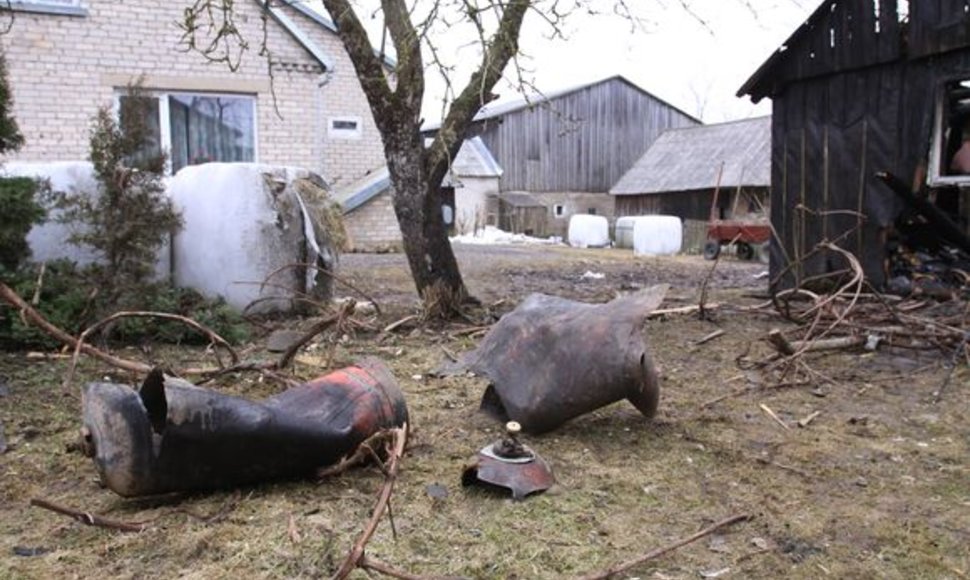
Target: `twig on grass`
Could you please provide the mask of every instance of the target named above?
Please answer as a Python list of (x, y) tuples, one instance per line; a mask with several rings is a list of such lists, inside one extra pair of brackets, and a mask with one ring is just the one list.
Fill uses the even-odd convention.
[(393, 437), (393, 447), (388, 446), (387, 476), (371, 516), (359, 538), (352, 547), (343, 563), (334, 575), (331, 580), (341, 580), (348, 577), (351, 572), (360, 565), (363, 559), (366, 545), (376, 530), (381, 518), (388, 507), (407, 439), (408, 426), (405, 422), (401, 427), (389, 430)]
[(118, 530), (126, 532), (142, 532), (150, 526), (151, 522), (124, 522), (111, 519), (99, 515), (73, 509), (39, 498), (34, 498), (30, 500), (30, 505), (49, 510), (64, 515), (68, 516), (85, 525)]
[(311, 269), (321, 273), (352, 290), (373, 304), (376, 315), (381, 315), (381, 309), (377, 301), (371, 296), (329, 270), (325, 269), (313, 264), (305, 263), (294, 263), (282, 266), (271, 272), (265, 277), (260, 288), (260, 293), (268, 284), (270, 279), (282, 272), (291, 269), (300, 268)]
[(720, 337), (724, 335), (725, 331), (723, 329), (719, 329), (714, 331), (698, 340), (693, 343), (696, 346), (702, 345), (710, 341)]
[[(0, 297), (9, 304), (20, 311), (21, 315), (28, 321), (57, 340), (73, 348), (78, 347), (78, 341), (68, 333), (47, 321), (43, 316), (23, 300), (18, 294), (5, 284), (0, 281)], [(90, 345), (82, 345), (82, 351), (87, 354), (117, 368), (138, 373), (148, 373), (152, 367), (147, 364), (118, 357), (105, 352)]]
[(939, 404), (942, 400), (943, 396), (946, 389), (951, 380), (955, 370), (966, 349), (968, 341), (970, 341), (970, 330), (964, 333), (959, 344), (953, 353), (945, 379), (938, 390), (934, 393), (934, 403)]
[(402, 318), (386, 326), (382, 331), (383, 334), (389, 333), (406, 324), (415, 320), (419, 320), (421, 315), (410, 315)]
[(658, 558), (668, 553), (698, 540), (715, 532), (720, 529), (751, 518), (750, 514), (743, 513), (735, 515), (720, 521), (688, 537), (658, 549), (654, 550), (634, 559), (614, 566), (604, 571), (594, 573), (581, 577), (580, 580), (606, 580), (626, 570)]
[(764, 412), (782, 427), (786, 430), (790, 430), (790, 427), (783, 421), (779, 418), (777, 414), (766, 405), (764, 403), (760, 403), (759, 406), (763, 412)]
[(179, 315), (168, 313), (145, 311), (121, 311), (113, 314), (93, 324), (83, 331), (75, 341), (74, 350), (66, 377), (63, 384), (64, 390), (68, 390), (73, 380), (79, 357), (89, 335), (101, 328), (117, 320), (124, 318), (153, 318), (176, 321), (191, 327), (207, 337), (211, 343), (226, 349), (234, 365), (239, 363), (239, 356), (227, 341), (211, 329), (189, 318)]

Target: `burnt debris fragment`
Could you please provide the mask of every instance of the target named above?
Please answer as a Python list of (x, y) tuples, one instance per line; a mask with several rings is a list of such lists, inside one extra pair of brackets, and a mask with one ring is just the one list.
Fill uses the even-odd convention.
[(473, 460), (464, 469), (462, 475), (462, 485), (467, 486), (476, 484), (508, 489), (512, 492), (513, 499), (519, 501), (525, 499), (528, 495), (549, 489), (556, 481), (547, 463), (530, 448), (519, 441), (518, 436), (522, 428), (517, 422), (507, 422), (506, 427), (506, 436), (499, 440), (482, 448)]
[(389, 370), (378, 360), (368, 360), (288, 389), (274, 397), (258, 402), (202, 388), (154, 369), (138, 391), (115, 383), (90, 383), (83, 389), (83, 414), (82, 447), (93, 460), (104, 484), (121, 496), (132, 497), (178, 491), (222, 488), (273, 480), (313, 476), (317, 468), (334, 464), (353, 452), (358, 445), (379, 431), (404, 425), (409, 414), (402, 394)]
[(646, 417), (652, 417), (656, 410), (659, 397), (659, 378), (643, 335), (643, 327), (648, 315), (660, 305), (668, 289), (667, 285), (660, 285), (602, 304), (589, 304), (541, 294), (532, 295), (493, 326), (476, 349), (464, 354), (458, 361), (441, 369), (444, 374), (472, 371), (491, 380), (480, 404), (483, 410), (501, 421), (517, 421), (527, 433), (540, 433), (554, 429), (570, 419), (626, 398)]

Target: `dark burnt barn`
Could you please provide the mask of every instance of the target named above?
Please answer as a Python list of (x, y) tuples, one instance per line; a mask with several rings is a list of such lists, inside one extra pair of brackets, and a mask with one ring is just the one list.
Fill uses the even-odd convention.
[[(776, 286), (789, 287), (812, 277), (846, 268), (840, 258), (813, 250), (820, 241), (832, 241), (857, 255), (871, 284), (882, 288), (897, 275), (894, 255), (902, 243), (917, 243), (942, 254), (955, 247), (968, 251), (966, 240), (970, 177), (970, 1), (922, 0), (913, 3), (893, 0), (826, 0), (794, 34), (741, 87), (737, 95), (772, 99), (771, 220), (778, 236), (772, 245), (771, 273)], [(876, 174), (885, 171), (898, 178), (896, 187), (890, 187)]]

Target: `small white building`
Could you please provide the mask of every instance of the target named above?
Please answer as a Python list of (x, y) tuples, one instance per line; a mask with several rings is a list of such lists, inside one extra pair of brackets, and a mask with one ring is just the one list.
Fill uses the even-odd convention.
[[(465, 234), (484, 227), (490, 218), (491, 207), (499, 191), (499, 180), (503, 171), (480, 138), (475, 137), (463, 143), (441, 185), (441, 191), (444, 219), (454, 234)], [(379, 251), (400, 249), (402, 239), (399, 225), (393, 208), (391, 183), (387, 168), (383, 167), (347, 186), (336, 188), (335, 198), (342, 205), (350, 249), (356, 251)]]

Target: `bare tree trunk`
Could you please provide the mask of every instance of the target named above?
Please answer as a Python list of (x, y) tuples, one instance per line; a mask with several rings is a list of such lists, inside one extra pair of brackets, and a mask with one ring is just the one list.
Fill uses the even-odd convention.
[(429, 180), (425, 170), (423, 142), (419, 134), (408, 135), (410, 127), (405, 128), (385, 137), (386, 158), (391, 179), (394, 188), (393, 205), (401, 229), (404, 249), (415, 285), (426, 306), (437, 311), (430, 314), (446, 316), (457, 308), (468, 295), (461, 276), (457, 261), (452, 250), (442, 212), (439, 184)]

